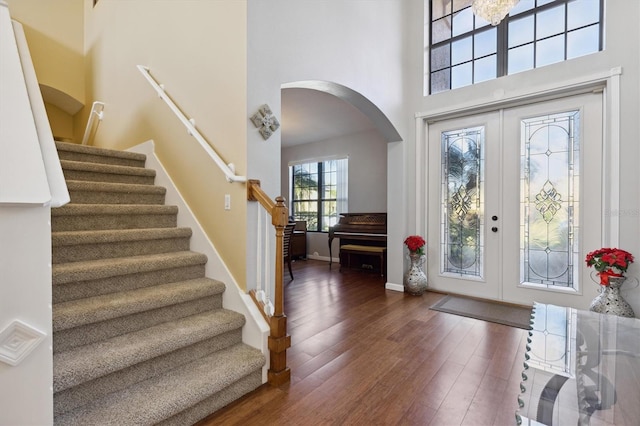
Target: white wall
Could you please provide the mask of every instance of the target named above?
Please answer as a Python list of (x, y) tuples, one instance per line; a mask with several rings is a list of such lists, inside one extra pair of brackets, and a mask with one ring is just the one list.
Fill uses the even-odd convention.
[[(402, 136), (404, 142), (388, 144), (388, 158), (389, 270), (389, 283), (401, 283), (403, 268), (402, 241), (407, 234), (426, 233), (424, 204), (426, 195), (423, 184), (425, 168), (417, 153), (425, 151), (420, 133), (423, 123), (414, 116), (464, 105), (482, 105), (502, 97), (507, 98), (524, 90), (544, 90), (550, 82), (568, 82), (596, 73), (605, 73), (616, 67), (622, 67), (619, 172), (620, 178), (620, 203), (608, 213), (619, 221), (619, 230), (602, 244), (616, 244), (640, 257), (640, 192), (637, 188), (640, 177), (637, 166), (640, 159), (640, 150), (636, 141), (639, 130), (640, 116), (638, 103), (640, 35), (637, 23), (640, 13), (640, 3), (632, 0), (606, 1), (605, 51), (534, 70), (431, 96), (423, 96), (424, 60), (424, 31), (427, 20), (424, 0), (388, 1), (351, 0), (339, 2), (317, 1), (294, 2), (285, 0), (262, 2), (249, 0), (248, 103), (249, 112), (266, 101), (279, 116), (279, 91), (275, 86), (280, 83), (309, 79), (334, 81), (360, 92), (380, 108), (391, 120)], [(277, 178), (273, 166), (280, 163), (276, 151), (270, 147), (279, 143), (279, 132), (266, 143), (249, 130), (248, 153), (248, 168), (267, 181)], [(626, 296), (640, 313), (640, 288), (626, 290)], [(640, 278), (640, 261), (632, 265), (628, 275)], [(605, 137), (605, 144), (611, 144), (611, 133)]]
[[(332, 155), (339, 156), (345, 156), (349, 158), (348, 172), (348, 206), (349, 212), (387, 212), (387, 143), (376, 130), (347, 135), (338, 138), (282, 148), (281, 175), (281, 192), (288, 200), (290, 191), (289, 169), (288, 164), (293, 161), (312, 160)], [(327, 243), (328, 239), (327, 233), (317, 232), (307, 233), (307, 253), (328, 258), (329, 252)], [(335, 239), (332, 254), (337, 255), (338, 250)]]
[(23, 28), (17, 21), (11, 22), (6, 3), (0, 1), (0, 61), (2, 68), (0, 75), (0, 152), (0, 297), (0, 425), (44, 425), (53, 423), (53, 411), (52, 286), (50, 208), (68, 203), (69, 198), (50, 130)]
[[(340, 84), (354, 90), (369, 99), (389, 118), (403, 138), (412, 116), (403, 103), (404, 82), (403, 43), (405, 1), (379, 0), (374, 2), (367, 0), (331, 1), (317, 0), (298, 1), (284, 0), (248, 0), (248, 115), (252, 114), (264, 103), (269, 104), (277, 117), (280, 117), (280, 86), (285, 83), (306, 80), (324, 80)], [(276, 132), (268, 141), (264, 141), (249, 123), (248, 140), (248, 174), (263, 181), (263, 187), (270, 196), (280, 193), (280, 131)], [(396, 228), (389, 230), (389, 279), (399, 283), (402, 275), (401, 256), (402, 250), (401, 235), (404, 231), (403, 206), (395, 200), (390, 205), (395, 205), (389, 222)], [(253, 222), (255, 218), (250, 206), (248, 213), (248, 246), (252, 245), (255, 237)], [(403, 173), (399, 167), (391, 179), (400, 181)], [(387, 149), (393, 149), (392, 157), (397, 158), (395, 150), (399, 144), (390, 144)], [(252, 272), (248, 272), (247, 277), (251, 281)], [(248, 268), (255, 263), (249, 259)], [(393, 184), (401, 187), (402, 182)]]
[[(44, 334), (44, 338), (19, 364), (14, 366), (0, 362), (0, 425), (45, 425), (53, 423), (53, 387), (51, 285), (51, 243), (50, 208), (36, 205), (8, 206), (0, 204), (0, 332), (4, 331), (14, 320), (18, 320)], [(28, 343), (32, 338), (18, 336), (19, 347)], [(6, 339), (2, 345), (12, 347)]]

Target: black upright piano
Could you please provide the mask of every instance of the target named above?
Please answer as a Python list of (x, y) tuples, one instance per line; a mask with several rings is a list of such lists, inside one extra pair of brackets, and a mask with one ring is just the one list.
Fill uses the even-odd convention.
[[(386, 248), (387, 242), (387, 213), (341, 213), (338, 223), (329, 229), (328, 240), (330, 259), (330, 266), (332, 261), (332, 243), (335, 237), (340, 239), (339, 246), (352, 245), (382, 247)], [(380, 265), (381, 269), (386, 269), (386, 265)], [(342, 264), (343, 257), (339, 256)]]

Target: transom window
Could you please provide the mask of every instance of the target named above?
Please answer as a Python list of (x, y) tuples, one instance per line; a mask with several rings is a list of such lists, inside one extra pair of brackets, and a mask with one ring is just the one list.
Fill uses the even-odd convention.
[(331, 160), (293, 164), (289, 166), (292, 192), (291, 197), (291, 215), (297, 220), (307, 221), (307, 231), (315, 231), (328, 232), (329, 228), (337, 223), (339, 213), (347, 213), (347, 159), (331, 159)]
[(429, 66), (427, 87), (432, 94), (461, 87), (586, 55), (603, 49), (603, 0), (521, 0), (497, 27), (491, 26), (488, 22), (472, 13), (471, 0), (429, 0), (431, 17), (429, 50), (426, 54)]

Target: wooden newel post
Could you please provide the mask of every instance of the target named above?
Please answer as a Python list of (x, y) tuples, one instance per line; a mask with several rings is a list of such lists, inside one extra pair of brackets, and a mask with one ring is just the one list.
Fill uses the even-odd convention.
[(275, 275), (274, 314), (270, 319), (270, 335), (268, 339), (268, 345), (270, 353), (270, 367), (268, 371), (268, 380), (271, 385), (277, 386), (290, 381), (290, 370), (287, 366), (286, 357), (286, 351), (291, 345), (291, 337), (287, 335), (286, 318), (284, 314), (284, 249), (283, 245), (284, 241), (284, 230), (288, 222), (288, 210), (284, 203), (284, 198), (280, 196), (276, 198), (276, 204), (272, 209), (272, 222), (276, 231), (276, 252), (275, 256), (276, 260)]

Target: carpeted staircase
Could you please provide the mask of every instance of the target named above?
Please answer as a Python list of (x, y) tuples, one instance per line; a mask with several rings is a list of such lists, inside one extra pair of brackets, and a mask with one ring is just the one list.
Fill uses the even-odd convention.
[(261, 370), (266, 358), (258, 351), (241, 342), (244, 316), (222, 308), (223, 283), (205, 277), (206, 256), (189, 250), (191, 229), (177, 227), (177, 207), (164, 205), (165, 188), (154, 186), (155, 171), (144, 168), (145, 155), (56, 142), (71, 198), (71, 204), (52, 210), (54, 385), (54, 418), (57, 425), (190, 425), (261, 385)]

